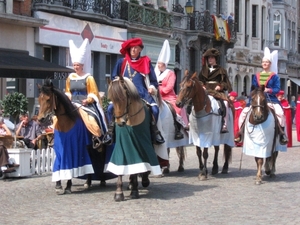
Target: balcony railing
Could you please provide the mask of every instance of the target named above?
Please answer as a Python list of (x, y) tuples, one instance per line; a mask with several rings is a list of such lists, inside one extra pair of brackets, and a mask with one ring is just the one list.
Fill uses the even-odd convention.
[[(166, 29), (172, 29), (172, 16), (170, 13), (160, 10), (132, 3), (122, 0), (33, 0), (33, 8), (36, 10), (43, 10), (43, 7), (46, 3), (48, 12), (50, 11), (54, 13), (59, 11), (61, 13), (56, 7), (59, 6), (72, 10), (79, 11), (90, 12), (102, 15), (114, 19), (122, 19), (134, 23)], [(51, 9), (52, 8), (48, 6), (55, 6), (55, 8)]]
[(195, 11), (193, 14), (188, 16), (187, 21), (187, 29), (192, 30), (198, 30), (210, 33), (213, 33), (213, 21), (212, 17), (209, 12), (210, 11), (199, 12)]

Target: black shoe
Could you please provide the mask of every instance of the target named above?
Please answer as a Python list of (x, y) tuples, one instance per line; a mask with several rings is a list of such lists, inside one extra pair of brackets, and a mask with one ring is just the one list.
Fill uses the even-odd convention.
[(111, 134), (107, 132), (104, 136), (102, 140), (102, 143), (106, 145), (111, 145), (114, 141)]
[(184, 138), (184, 135), (179, 131), (177, 132), (175, 132), (175, 137), (174, 138), (175, 140), (179, 140)]
[(222, 130), (221, 128), (221, 133), (229, 133), (229, 132), (226, 125), (223, 125)]
[(279, 141), (281, 145), (286, 145), (288, 142), (288, 140), (285, 134), (281, 134), (283, 135), (280, 135), (280, 137)]
[(156, 132), (155, 139), (155, 143), (153, 144), (159, 145), (164, 143), (165, 141), (160, 132), (158, 132), (160, 131)]

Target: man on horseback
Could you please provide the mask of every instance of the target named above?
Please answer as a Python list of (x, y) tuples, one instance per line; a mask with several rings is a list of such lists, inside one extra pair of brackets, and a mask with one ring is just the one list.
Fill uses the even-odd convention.
[[(156, 144), (161, 144), (165, 142), (165, 141), (161, 134), (156, 125), (157, 121), (158, 121), (159, 109), (155, 100), (153, 96), (157, 94), (158, 84), (157, 80), (150, 58), (147, 56), (141, 56), (140, 53), (144, 46), (141, 38), (134, 38), (124, 42), (120, 51), (124, 58), (119, 59), (111, 75), (112, 81), (117, 76), (124, 76), (130, 78), (136, 87), (138, 91), (141, 98), (150, 105), (150, 109), (153, 116), (152, 117), (151, 128), (153, 143)], [(112, 120), (113, 110), (113, 104), (110, 104), (107, 109), (108, 113), (108, 117), (111, 125)]]
[(68, 77), (66, 81), (66, 86), (65, 90), (66, 94), (71, 100), (75, 106), (79, 109), (79, 112), (86, 126), (93, 136), (93, 145), (95, 149), (100, 146), (101, 141), (99, 138), (107, 132), (107, 128), (103, 109), (101, 105), (101, 100), (99, 94), (98, 88), (93, 76), (90, 74), (91, 64), (91, 51), (88, 39), (85, 39), (81, 46), (77, 48), (72, 40), (69, 41), (70, 53), (75, 73), (71, 73)]
[[(265, 87), (264, 91), (268, 101), (268, 105), (271, 109), (275, 111), (276, 117), (275, 115), (276, 124), (279, 136), (279, 141), (281, 145), (287, 145), (288, 141), (284, 131), (285, 122), (285, 118), (283, 110), (278, 99), (276, 95), (280, 90), (280, 79), (277, 73), (277, 68), (278, 52), (277, 50), (270, 53), (270, 49), (266, 47), (264, 51), (264, 56), (262, 60), (262, 65), (263, 71), (258, 73), (253, 77), (252, 82), (252, 88), (255, 88), (264, 85)], [(245, 123), (244, 122), (247, 114), (249, 110), (249, 107), (246, 107), (241, 114), (239, 121), (240, 125), (240, 129), (238, 137), (234, 138), (236, 142), (241, 142), (243, 138), (244, 128)]]
[(206, 51), (203, 56), (204, 58), (204, 64), (201, 71), (199, 75), (199, 80), (203, 83), (203, 87), (207, 90), (208, 94), (213, 96), (218, 102), (220, 106), (219, 114), (222, 116), (222, 120), (221, 133), (228, 133), (227, 125), (228, 117), (228, 111), (227, 113), (228, 105), (228, 99), (224, 91), (232, 92), (232, 87), (227, 74), (226, 70), (217, 64), (218, 59), (220, 54), (218, 50), (214, 48), (211, 48)]
[(167, 101), (171, 105), (168, 105), (172, 113), (174, 122), (175, 131), (175, 135), (174, 139), (176, 140), (183, 139), (184, 135), (180, 132), (181, 125), (182, 124), (177, 121), (177, 117), (179, 117), (182, 122), (181, 115), (181, 109), (175, 105), (177, 96), (174, 90), (174, 86), (176, 81), (176, 77), (175, 73), (171, 70), (167, 69), (167, 66), (169, 62), (170, 58), (170, 46), (168, 40), (165, 40), (161, 51), (156, 64), (155, 71), (159, 85), (159, 91), (161, 96), (163, 100)]

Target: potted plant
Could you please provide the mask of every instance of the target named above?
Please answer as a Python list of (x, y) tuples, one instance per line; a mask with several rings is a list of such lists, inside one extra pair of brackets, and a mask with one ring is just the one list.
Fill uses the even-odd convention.
[(167, 8), (165, 6), (161, 6), (160, 5), (159, 10), (167, 12)]
[(154, 4), (149, 2), (146, 2), (142, 4), (147, 7), (154, 8)]
[(6, 95), (3, 100), (0, 100), (0, 104), (3, 111), (3, 116), (5, 116), (12, 117), (14, 121), (14, 143), (13, 148), (16, 148), (16, 122), (21, 114), (23, 114), (27, 113), (28, 101), (28, 100), (22, 93), (14, 92), (14, 93)]
[(130, 0), (130, 3), (138, 4), (139, 6), (139, 0)]

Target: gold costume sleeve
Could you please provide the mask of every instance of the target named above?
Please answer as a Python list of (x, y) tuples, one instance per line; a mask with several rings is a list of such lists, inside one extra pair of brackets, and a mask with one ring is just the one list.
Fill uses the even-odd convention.
[(68, 78), (66, 80), (65, 92), (70, 99), (71, 99), (72, 93), (71, 95), (70, 86), (70, 79), (68, 75)]
[[(87, 91), (88, 95), (91, 94), (95, 94), (93, 95), (97, 96), (97, 97), (99, 101), (99, 103), (102, 107), (101, 99), (99, 95), (99, 93), (97, 85), (93, 77), (92, 76), (88, 76), (86, 81), (87, 85)], [(87, 100), (88, 103), (90, 103), (94, 102), (94, 99), (90, 97), (88, 97)]]

